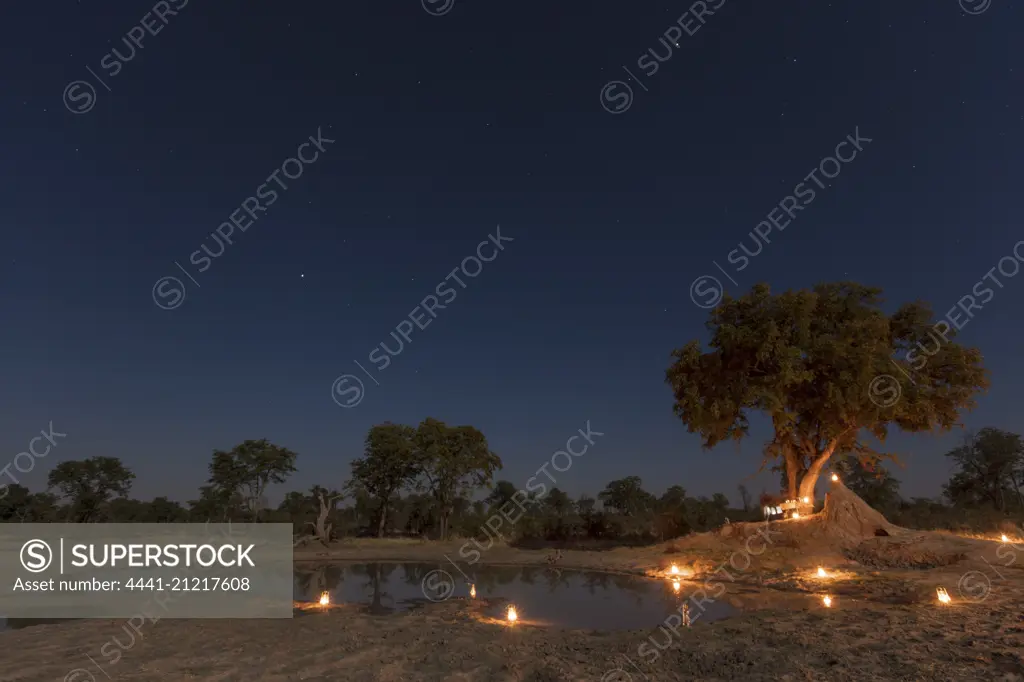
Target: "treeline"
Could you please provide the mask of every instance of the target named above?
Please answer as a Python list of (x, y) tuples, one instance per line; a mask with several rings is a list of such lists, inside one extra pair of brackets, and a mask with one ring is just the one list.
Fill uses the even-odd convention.
[[(735, 507), (721, 492), (709, 497), (693, 497), (677, 484), (659, 496), (647, 491), (637, 475), (611, 481), (594, 496), (582, 495), (575, 499), (556, 487), (539, 497), (506, 480), (493, 480), (503, 464), (480, 431), (472, 426), (452, 426), (430, 417), (417, 426), (384, 423), (369, 429), (362, 457), (352, 461), (350, 479), (330, 488), (318, 485), (305, 492), (290, 491), (276, 508), (266, 504), (268, 486), (285, 483), (296, 470), (297, 453), (265, 440), (248, 440), (227, 451), (214, 451), (209, 466), (209, 478), (195, 499), (182, 503), (163, 497), (143, 502), (129, 496), (136, 475), (115, 457), (97, 457), (61, 463), (49, 473), (47, 491), (33, 492), (17, 483), (9, 485), (0, 500), (0, 522), (291, 522), (297, 537), (310, 536), (326, 541), (348, 536), (480, 537), (487, 519), (502, 510), (524, 508), (514, 525), (503, 524), (501, 531), (507, 540), (524, 546), (652, 543), (714, 528), (728, 521), (758, 520), (761, 506), (741, 484)], [(944, 487), (942, 500), (901, 498), (898, 479), (880, 465), (863, 465), (852, 455), (838, 457), (831, 465), (847, 486), (897, 524), (917, 528), (987, 531), (1024, 519), (1024, 448), (1018, 435), (989, 427), (967, 437), (962, 445), (946, 454), (957, 469)]]

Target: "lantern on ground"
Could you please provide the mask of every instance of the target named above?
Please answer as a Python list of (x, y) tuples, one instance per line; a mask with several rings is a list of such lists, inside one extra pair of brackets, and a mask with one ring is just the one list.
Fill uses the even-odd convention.
[(951, 599), (948, 593), (945, 588), (939, 587), (936, 591), (939, 602), (943, 604), (947, 604), (951, 603)]
[(833, 601), (831, 596), (827, 595), (825, 595), (822, 599), (823, 604), (826, 608), (830, 608), (832, 605)]
[(325, 607), (329, 605), (330, 601), (329, 592), (325, 591), (321, 593), (319, 598), (319, 602), (318, 602), (320, 606)]
[(509, 624), (514, 624), (518, 619), (518, 615), (516, 609), (513, 605), (509, 605), (507, 609), (506, 619)]

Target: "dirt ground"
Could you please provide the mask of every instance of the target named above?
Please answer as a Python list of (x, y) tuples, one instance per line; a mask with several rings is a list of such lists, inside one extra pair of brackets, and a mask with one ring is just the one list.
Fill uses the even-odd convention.
[[(1024, 545), (894, 529), (887, 537), (840, 538), (823, 531), (824, 515), (764, 525), (738, 524), (654, 547), (596, 552), (566, 551), (559, 567), (662, 575), (676, 562), (688, 590), (705, 591), (702, 598), (719, 598), (742, 610), (738, 616), (710, 623), (697, 621), (690, 627), (608, 632), (556, 630), (520, 623), (512, 627), (485, 619), (486, 600), (452, 600), (381, 618), (365, 613), (362, 607), (347, 605), (286, 620), (228, 621), (162, 621), (146, 624), (132, 645), (121, 621), (92, 621), (33, 627), (0, 634), (0, 681), (62, 680), (66, 682), (186, 680), (283, 682), (287, 680), (522, 682), (615, 682), (773, 680), (793, 681), (968, 680), (1024, 682)], [(296, 551), (296, 562), (402, 560), (449, 564), (444, 555), (457, 559), (460, 543), (360, 540)], [(481, 554), (481, 564), (546, 564), (550, 553), (497, 546)], [(115, 636), (124, 651), (115, 664), (99, 650)], [(937, 587), (946, 587), (952, 601), (942, 606), (935, 596)], [(829, 577), (816, 578), (816, 567), (825, 566)], [(834, 599), (827, 609), (820, 598), (826, 593)]]

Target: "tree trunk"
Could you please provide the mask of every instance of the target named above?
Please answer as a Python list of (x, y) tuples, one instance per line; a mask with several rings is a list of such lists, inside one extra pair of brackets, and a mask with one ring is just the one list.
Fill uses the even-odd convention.
[(785, 446), (785, 464), (787, 480), (788, 484), (786, 494), (788, 499), (793, 499), (797, 497), (798, 489), (798, 478), (800, 466), (800, 462), (797, 455), (790, 446)]
[(447, 529), (448, 511), (441, 510), (439, 515), (440, 535), (440, 540), (443, 541), (447, 539)]
[(384, 538), (387, 514), (387, 500), (385, 499), (381, 504), (379, 515), (378, 538)]
[(833, 453), (835, 448), (835, 442), (831, 442), (822, 453), (815, 458), (800, 482), (798, 498), (801, 502), (805, 496), (809, 500), (807, 504), (813, 507), (815, 490), (816, 483), (825, 465)]

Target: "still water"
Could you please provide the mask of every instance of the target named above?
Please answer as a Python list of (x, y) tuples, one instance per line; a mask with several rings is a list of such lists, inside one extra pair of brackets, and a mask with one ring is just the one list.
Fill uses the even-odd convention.
[[(448, 599), (468, 599), (473, 585), (478, 599), (506, 600), (516, 605), (521, 619), (563, 628), (595, 630), (642, 629), (658, 626), (672, 613), (678, 610), (688, 594), (698, 589), (697, 584), (682, 583), (677, 594), (670, 582), (639, 577), (541, 567), (460, 566), (465, 575), (450, 563), (433, 564), (402, 562), (360, 563), (296, 566), (293, 598), (299, 602), (316, 602), (323, 592), (328, 592), (332, 603), (361, 604), (369, 614), (385, 616)], [(728, 617), (736, 611), (726, 603), (717, 601), (705, 604), (703, 613), (691, 603), (691, 615), (696, 620), (707, 621)], [(60, 621), (35, 619), (0, 619), (0, 631)], [(503, 612), (498, 604), (493, 615), (500, 618)]]
[[(297, 601), (314, 602), (324, 590), (329, 593), (331, 601), (364, 604), (370, 614), (386, 615), (446, 599), (468, 599), (473, 585), (478, 599), (506, 599), (516, 605), (520, 618), (562, 628), (595, 630), (642, 629), (656, 626), (680, 608), (688, 593), (686, 582), (681, 583), (679, 594), (675, 592), (670, 582), (632, 576), (536, 567), (460, 566), (466, 576), (450, 563), (439, 564), (409, 563), (382, 563), (325, 565), (296, 570), (295, 597)], [(709, 621), (733, 615), (736, 611), (725, 602), (705, 603), (698, 620)], [(691, 615), (696, 621), (699, 610), (691, 603)], [(499, 606), (492, 615), (500, 617), (503, 612)], [(690, 593), (699, 588), (695, 583), (690, 585)]]

